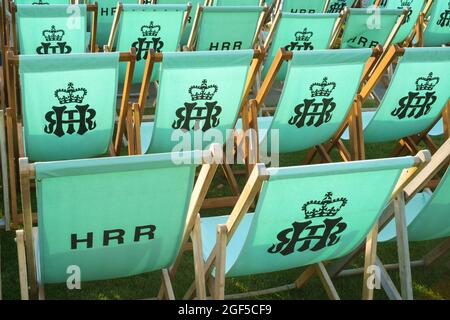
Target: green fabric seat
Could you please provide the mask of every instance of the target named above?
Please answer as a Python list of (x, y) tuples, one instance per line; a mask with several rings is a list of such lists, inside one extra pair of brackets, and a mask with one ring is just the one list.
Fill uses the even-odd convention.
[(19, 69), (23, 118), (23, 139), (27, 157), (32, 161), (45, 161), (92, 157), (106, 153), (113, 137), (117, 90), (119, 62), (119, 53), (88, 53), (84, 54), (56, 55), (19, 55)]
[(327, 0), (284, 0), (281, 8), (282, 12), (297, 13), (323, 13), (326, 8)]
[(424, 31), (423, 37), (424, 39), (424, 46), (430, 47), (435, 46), (448, 45), (450, 42), (450, 24), (448, 19), (450, 19), (450, 6), (447, 1), (439, 1), (437, 0), (433, 2), (430, 12), (430, 19)]
[(187, 44), (188, 43), (188, 39), (192, 29), (192, 25), (198, 8), (198, 5), (202, 5), (204, 4), (204, 0), (155, 0), (156, 5), (157, 4), (182, 4), (187, 5), (185, 4), (191, 3), (192, 4), (192, 8), (184, 31), (181, 40), (181, 45), (183, 46)]
[[(123, 4), (118, 27), (116, 39), (112, 45), (115, 50), (123, 52), (129, 51), (132, 46), (136, 49), (136, 63), (133, 78), (133, 84), (141, 83), (144, 72), (148, 50), (152, 49), (159, 53), (165, 51), (172, 52), (178, 50), (181, 37), (183, 30), (183, 23), (187, 8), (187, 5), (153, 5)], [(122, 84), (124, 82), (126, 73), (126, 65), (120, 66), (120, 74), (119, 78)], [(156, 71), (153, 75), (152, 80), (156, 80), (160, 77)]]
[[(397, 158), (304, 166), (266, 169), (270, 177), (263, 183), (254, 213), (247, 213), (228, 243), (226, 250), (226, 276), (230, 277), (259, 274), (290, 269), (339, 258), (354, 250), (364, 240), (385, 207), (403, 169), (413, 166), (414, 162), (413, 157)], [(227, 222), (227, 217), (206, 217), (201, 219), (201, 226), (204, 261), (209, 257), (215, 244), (217, 224)]]
[(40, 6), (55, 5), (65, 5), (70, 4), (70, 0), (14, 0), (14, 3), (17, 5), (22, 5), (24, 4), (37, 6), (42, 5)]
[(406, 48), (403, 56), (398, 59), (398, 63), (390, 84), (376, 112), (364, 129), (364, 142), (380, 142), (396, 140), (408, 136), (419, 133), (429, 128), (440, 115), (450, 96), (448, 90), (450, 86), (450, 75), (447, 71), (450, 65), (450, 48)]
[[(331, 14), (307, 14), (285, 13), (281, 13), (267, 56), (262, 73), (262, 77), (265, 77), (272, 63), (279, 48), (284, 48), (293, 51), (302, 51), (328, 49), (332, 39), (334, 27), (339, 16), (337, 13)], [(287, 68), (284, 64), (277, 74), (277, 80), (284, 80)]]
[(345, 26), (341, 41), (341, 48), (371, 48), (375, 47), (379, 44), (384, 46), (403, 11), (400, 9), (377, 9), (377, 14), (375, 19), (374, 10), (370, 10), (362, 8), (358, 9), (351, 8), (353, 9), (349, 9), (349, 14)]
[[(279, 140), (279, 152), (283, 153), (304, 150), (325, 142), (333, 136), (346, 118), (356, 94), (366, 62), (372, 52), (370, 49), (346, 50), (333, 50), (293, 51), (293, 57), (288, 64), (286, 77), (282, 92), (272, 121), (267, 131), (278, 130)], [(271, 147), (271, 135), (266, 135), (264, 139), (260, 141), (260, 150)]]
[(255, 40), (258, 36), (257, 32), (259, 28), (263, 14), (264, 7), (258, 6), (207, 6), (202, 9), (201, 13), (198, 17), (198, 31), (190, 36), (195, 36), (195, 44), (190, 44), (190, 48), (198, 51), (217, 50), (238, 50), (253, 49)]
[[(66, 271), (69, 266), (75, 265), (80, 268), (82, 281), (110, 279), (126, 277), (170, 267), (174, 262), (180, 248), (186, 222), (189, 203), (194, 183), (196, 167), (201, 161), (201, 152), (191, 152), (178, 155), (185, 163), (173, 164), (172, 154), (166, 154), (81, 160), (46, 162), (39, 162), (35, 164), (37, 194), (38, 235), (35, 242), (38, 255), (39, 283), (59, 283), (66, 282), (68, 275)], [(153, 184), (159, 186), (149, 191), (149, 184)]]
[[(450, 170), (447, 168), (447, 172), (441, 180), (437, 188), (433, 193), (429, 190), (419, 193), (407, 203), (405, 212), (408, 235), (408, 240), (413, 241), (420, 241), (437, 239), (450, 236), (450, 217), (449, 213), (450, 203), (449, 199), (450, 187)], [(396, 239), (396, 232), (395, 221), (391, 220), (378, 235), (378, 241), (383, 242)]]
[(155, 114), (155, 122), (151, 125), (146, 122), (142, 123), (141, 144), (143, 153), (150, 153), (169, 152), (184, 143), (183, 150), (200, 149), (207, 148), (209, 144), (216, 142), (223, 145), (231, 135), (241, 106), (247, 76), (254, 52), (253, 50), (228, 51), (168, 52), (163, 54), (163, 60), (160, 67), (160, 82)]
[(212, 6), (259, 6), (261, 1), (262, 0), (212, 0)]
[[(17, 4), (16, 25), (18, 44), (20, 54), (59, 54), (82, 53), (86, 52), (89, 43), (89, 39), (87, 33), (87, 14), (86, 5), (78, 5), (74, 7), (70, 5), (56, 4), (47, 6), (27, 4)], [(68, 12), (75, 12), (75, 9), (80, 18), (75, 20)]]

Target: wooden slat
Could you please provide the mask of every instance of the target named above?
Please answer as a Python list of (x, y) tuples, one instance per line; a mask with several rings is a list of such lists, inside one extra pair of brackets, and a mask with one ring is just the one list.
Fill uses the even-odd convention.
[(19, 278), (21, 298), (23, 300), (29, 300), (28, 290), (27, 267), (25, 249), (24, 230), (16, 230), (16, 239), (18, 259), (19, 273)]

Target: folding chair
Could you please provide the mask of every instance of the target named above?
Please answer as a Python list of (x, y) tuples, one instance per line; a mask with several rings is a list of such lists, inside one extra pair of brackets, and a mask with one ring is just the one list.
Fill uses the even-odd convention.
[[(268, 71), (280, 47), (290, 51), (297, 51), (320, 50), (329, 48), (335, 32), (339, 30), (343, 22), (342, 15), (337, 13), (329, 14), (308, 14), (286, 13), (281, 11), (277, 13), (263, 47), (268, 52), (262, 72), (262, 78), (266, 77)], [(283, 65), (277, 73), (277, 80), (283, 81), (286, 76), (286, 65)]]
[(425, 27), (425, 22), (427, 14), (424, 11), (420, 16), (416, 28), (416, 34), (417, 46), (421, 46), (430, 47), (435, 46), (450, 45), (450, 4), (446, 1), (434, 0), (431, 6), (429, 18)]
[[(92, 52), (97, 52), (96, 36), (98, 8), (97, 3), (90, 5), (62, 5), (57, 4), (48, 6), (25, 4), (17, 4), (11, 3), (12, 23), (12, 30), (13, 38), (12, 45), (14, 54), (59, 54), (82, 53), (89, 51)], [(92, 20), (90, 33), (87, 33), (88, 17), (88, 13), (92, 13)]]
[(187, 46), (187, 50), (193, 51), (220, 50), (235, 50), (256, 49), (259, 35), (264, 23), (267, 12), (267, 7), (255, 6), (203, 6), (199, 5), (188, 42)]
[[(448, 167), (450, 160), (450, 139), (448, 139), (431, 158), (431, 160), (417, 172), (413, 172), (404, 183), (401, 201), (395, 207), (392, 202), (385, 208), (379, 220), (379, 234), (373, 238), (381, 242), (396, 239), (397, 243), (399, 263), (393, 264), (383, 264), (377, 256), (377, 265), (380, 269), (381, 283), (383, 288), (390, 299), (413, 299), (411, 267), (422, 266), (428, 266), (450, 249), (448, 222)], [(410, 261), (408, 240), (417, 241), (442, 238), (447, 238), (443, 242), (425, 255), (420, 261)], [(364, 273), (364, 268), (343, 270), (353, 259), (363, 246), (328, 267), (331, 276), (349, 276)], [(447, 172), (435, 192), (431, 193), (429, 189), (425, 189), (429, 184), (432, 178), (443, 169), (447, 169)], [(401, 294), (399, 293), (386, 271), (390, 269), (400, 269)]]
[[(133, 84), (141, 83), (143, 76), (148, 51), (152, 49), (157, 52), (167, 51), (173, 52), (178, 50), (181, 37), (191, 9), (191, 5), (156, 5), (134, 4), (123, 4), (119, 3), (116, 12), (108, 43), (104, 50), (107, 51), (123, 51), (127, 50), (131, 47), (136, 49), (136, 65), (133, 78)], [(122, 82), (126, 79), (126, 69), (123, 65), (120, 69), (119, 79)], [(152, 80), (158, 80), (159, 76), (156, 71)]]
[(372, 8), (368, 9), (352, 8), (344, 11), (347, 16), (343, 33), (341, 38), (337, 37), (334, 39), (332, 47), (338, 46), (338, 41), (340, 41), (340, 48), (372, 48), (379, 44), (383, 46), (384, 52), (389, 47), (408, 13), (408, 9), (388, 9)]
[[(248, 139), (244, 139), (244, 154), (246, 158), (246, 164), (262, 162), (261, 158), (268, 154), (293, 152), (312, 148), (327, 162), (332, 162), (331, 158), (321, 145), (331, 139), (347, 119), (353, 115), (352, 104), (367, 71), (377, 59), (380, 53), (379, 49), (295, 51), (291, 53), (280, 48), (255, 100), (250, 101), (249, 107), (243, 109), (243, 132)], [(284, 62), (288, 62), (287, 73), (281, 96), (273, 117), (257, 117), (258, 111), (281, 67)], [(345, 160), (350, 160), (350, 155), (343, 155)]]
[[(112, 142), (115, 124), (116, 100), (118, 82), (119, 62), (127, 62), (129, 77), (125, 83), (117, 127), (116, 135), (123, 135), (129, 101), (128, 95), (134, 66), (135, 54), (133, 49), (130, 53), (98, 53), (59, 55), (25, 55), (15, 56), (9, 51), (6, 64), (10, 70), (9, 74), (14, 75), (14, 71), (17, 67), (20, 76), (21, 94), (20, 98), (21, 104), (22, 120), (17, 112), (19, 108), (17, 95), (11, 94), (9, 99), (11, 103), (6, 111), (8, 160), (11, 195), (12, 223), (17, 226), (21, 221), (16, 208), (16, 159), (26, 156), (31, 161), (49, 161), (95, 157), (105, 154), (120, 155), (120, 149), (114, 152)], [(15, 88), (15, 82), (10, 80), (11, 88)]]
[[(221, 144), (228, 150), (227, 154), (233, 154), (234, 143), (234, 127), (241, 109), (248, 103), (248, 96), (257, 71), (260, 67), (264, 53), (258, 50), (238, 50), (232, 51), (172, 52), (157, 53), (151, 52), (147, 59), (147, 66), (142, 84), (139, 103), (133, 106), (135, 112), (133, 116), (136, 140), (128, 143), (136, 146), (135, 154), (148, 153), (170, 152), (174, 150), (184, 150), (203, 149), (213, 142)], [(157, 97), (154, 121), (142, 122), (144, 110), (148, 93), (149, 82), (154, 68), (154, 64), (160, 62), (160, 83)], [(230, 184), (234, 196), (217, 201), (218, 205), (229, 203), (233, 205), (239, 193), (239, 186), (229, 165), (233, 159), (227, 159), (222, 167), (225, 176)], [(120, 149), (121, 139), (116, 135), (116, 149)]]
[[(362, 106), (388, 66), (396, 59), (398, 62), (389, 87), (376, 111), (365, 111), (358, 108), (360, 114), (354, 118), (358, 133), (353, 137), (359, 137), (357, 142), (350, 138), (351, 143), (357, 143), (361, 160), (364, 156), (364, 143), (386, 142), (395, 140), (399, 140), (398, 146), (394, 150), (394, 156), (404, 151), (415, 154), (420, 148), (416, 145), (421, 141), (425, 142), (430, 151), (435, 152), (437, 147), (427, 133), (434, 126), (444, 112), (443, 120), (445, 127), (449, 128), (448, 109), (450, 110), (448, 89), (450, 85), (450, 77), (447, 71), (450, 63), (450, 48), (401, 48), (397, 46), (392, 46), (381, 60), (373, 74), (362, 88), (356, 104)], [(342, 139), (348, 139), (348, 134), (343, 134)]]
[[(375, 224), (387, 201), (396, 197), (401, 190), (395, 188), (403, 169), (409, 169), (419, 165), (422, 160), (418, 157), (404, 157), (400, 158), (306, 166), (278, 168), (266, 168), (262, 163), (255, 166), (240, 198), (230, 215), (201, 218), (200, 224), (203, 247), (204, 271), (213, 299), (233, 299), (282, 291), (302, 287), (314, 274), (318, 275), (329, 297), (333, 299), (340, 299), (324, 266), (326, 262), (343, 256), (361, 243)], [(271, 289), (228, 296), (225, 296), (225, 278), (267, 273), (301, 267), (308, 267), (294, 283)], [(376, 247), (366, 258), (366, 263), (372, 263), (371, 255), (376, 255)], [(190, 298), (195, 289), (193, 284), (184, 297)], [(258, 196), (255, 211), (249, 209)]]
[(282, 12), (295, 13), (321, 13), (326, 12), (330, 0), (282, 0), (281, 9)]
[[(194, 253), (196, 279), (203, 277), (201, 257), (201, 241), (198, 232), (190, 233), (198, 224), (198, 211), (217, 167), (215, 151), (221, 152), (221, 147), (217, 146), (206, 152), (196, 151), (173, 154), (169, 153), (141, 156), (68, 161), (28, 163), (27, 158), (20, 158), (21, 185), (24, 195), (23, 209), (25, 217), (24, 229), (17, 231), (17, 244), (22, 252), (20, 267), (22, 298), (44, 298), (44, 285), (54, 283), (66, 283), (69, 270), (78, 270), (79, 282), (120, 278), (159, 270), (163, 273), (160, 298), (174, 299), (169, 268), (183, 252), (191, 236)], [(32, 181), (36, 182), (38, 227), (33, 228), (31, 207), (32, 197), (30, 187)], [(196, 167), (203, 163), (200, 175), (194, 187)], [(156, 183), (159, 187), (148, 193), (148, 183)], [(174, 163), (175, 156), (180, 163)]]

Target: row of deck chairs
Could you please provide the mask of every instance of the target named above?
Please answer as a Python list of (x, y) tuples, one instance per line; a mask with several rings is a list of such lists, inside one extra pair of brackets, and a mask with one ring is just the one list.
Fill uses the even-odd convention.
[[(4, 105), (7, 137), (1, 137), (2, 157), (3, 178), (9, 176), (9, 195), (12, 219), (5, 215), (4, 226), (25, 227), (17, 232), (22, 298), (44, 296), (44, 283), (66, 282), (68, 262), (78, 258), (84, 281), (116, 278), (162, 269), (163, 283), (159, 297), (174, 298), (170, 281), (175, 275), (180, 256), (191, 236), (197, 279), (184, 297), (207, 298), (206, 286), (213, 298), (225, 298), (224, 278), (288, 269), (312, 264), (292, 287), (299, 287), (311, 276), (318, 273), (330, 297), (339, 297), (324, 266), (329, 261), (353, 256), (367, 236), (366, 266), (376, 265), (385, 270), (376, 255), (377, 221), (395, 209), (397, 230), (402, 286), (400, 294), (383, 272), (383, 286), (391, 298), (412, 298), (405, 211), (417, 228), (437, 206), (444, 209), (426, 236), (411, 236), (417, 240), (448, 236), (445, 197), (447, 174), (443, 176), (434, 197), (427, 191), (404, 206), (441, 170), (448, 168), (448, 140), (439, 147), (428, 135), (433, 134), (448, 138), (450, 48), (404, 48), (419, 42), (418, 29), (395, 41), (410, 11), (385, 9), (382, 28), (372, 34), (380, 40), (367, 42), (348, 36), (353, 18), (356, 35), (369, 15), (367, 9), (344, 9), (336, 14), (288, 14), (284, 8), (274, 15), (267, 29), (268, 10), (261, 6), (241, 8), (229, 7), (223, 13), (218, 5), (198, 7), (184, 52), (176, 52), (187, 26), (190, 5), (158, 5), (118, 4), (107, 43), (100, 54), (96, 38), (98, 5), (48, 5), (43, 19), (42, 6), (10, 5), (12, 35), (4, 48)], [(330, 152), (336, 147), (343, 160), (364, 160), (366, 143), (396, 141), (394, 155), (419, 154), (389, 159), (284, 168), (265, 168), (265, 155), (309, 150), (305, 163), (332, 162)], [(224, 202), (234, 208), (230, 216), (199, 219), (197, 214), (207, 201), (205, 196), (219, 164), (232, 185), (234, 197)], [(328, 30), (322, 31), (324, 47), (314, 44), (314, 50), (296, 50), (295, 45), (285, 46), (283, 22), (289, 30), (297, 20), (301, 26), (293, 35), (305, 43), (312, 27), (322, 19), (328, 23)], [(207, 23), (217, 24), (224, 16), (235, 26), (242, 14), (242, 21), (251, 21), (250, 33), (236, 27), (230, 34), (246, 33), (248, 45), (243, 46), (207, 29)], [(240, 144), (249, 179), (242, 192), (237, 186), (229, 159), (223, 161), (222, 148), (239, 149)], [(388, 70), (389, 85), (376, 110), (367, 110), (362, 107)], [(284, 83), (274, 114), (261, 117), (265, 99), (277, 79)], [(65, 26), (68, 9), (78, 8), (82, 12), (79, 28), (45, 27), (63, 13)], [(157, 81), (158, 95), (153, 121), (145, 121), (151, 81)], [(433, 20), (431, 1), (417, 19), (429, 25)], [(380, 241), (395, 238), (392, 222), (380, 236)], [(22, 213), (17, 209), (16, 178), (20, 177)], [(132, 84), (141, 85), (136, 104), (130, 98)], [(78, 29), (76, 46), (61, 39)], [(418, 150), (422, 141), (435, 154), (429, 165), (429, 154)], [(39, 36), (29, 38), (24, 30), (40, 30), (35, 23), (43, 23)], [(32, 188), (36, 186), (37, 215), (32, 213)], [(363, 285), (363, 298), (372, 298), (374, 291)], [(132, 156), (84, 160), (104, 155), (117, 156), (125, 152)], [(208, 35), (221, 45), (208, 49)], [(116, 98), (122, 85), (120, 108), (116, 115)], [(148, 22), (149, 13), (167, 24)], [(204, 162), (194, 185), (196, 167)], [(163, 29), (175, 42), (162, 38)], [(267, 46), (255, 49), (263, 37)], [(329, 235), (318, 236), (317, 229), (324, 229)], [(148, 191), (149, 182), (161, 189)], [(366, 181), (364, 187), (349, 181)], [(268, 264), (251, 263), (265, 258)], [(343, 267), (331, 269), (336, 276)], [(73, 214), (60, 215), (73, 207)], [(286, 213), (280, 218), (280, 203)], [(157, 212), (150, 222), (148, 212)]]

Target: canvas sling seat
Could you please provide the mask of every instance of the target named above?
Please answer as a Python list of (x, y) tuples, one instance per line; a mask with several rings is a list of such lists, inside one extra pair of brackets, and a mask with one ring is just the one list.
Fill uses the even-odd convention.
[[(187, 227), (193, 227), (197, 218), (197, 211), (211, 180), (206, 178), (216, 170), (215, 151), (221, 152), (221, 146), (203, 152), (198, 151), (136, 156), (49, 162), (40, 162), (29, 164), (27, 158), (21, 158), (21, 180), (24, 196), (23, 206), (25, 218), (24, 229), (18, 231), (18, 248), (26, 248), (24, 262), (20, 266), (22, 298), (44, 298), (46, 284), (67, 282), (67, 269), (75, 265), (80, 271), (80, 282), (121, 278), (161, 270), (162, 274), (161, 298), (175, 299), (168, 270), (175, 261), (181, 249), (185, 247), (190, 237)], [(37, 190), (38, 226), (33, 228), (31, 222), (31, 199), (30, 181), (35, 181)], [(198, 184), (194, 186), (196, 168), (203, 163)], [(194, 247), (201, 246), (198, 236), (192, 236)], [(155, 184), (159, 187), (148, 193), (148, 184)], [(174, 163), (174, 157), (181, 162)]]
[(214, 6), (261, 6), (265, 3), (264, 0), (210, 0), (207, 5)]
[(446, 1), (430, 0), (431, 4), (429, 2), (426, 9), (419, 17), (416, 27), (416, 40), (415, 45), (418, 46), (432, 47), (441, 46), (448, 46), (450, 43), (450, 6)]
[(295, 13), (322, 13), (326, 11), (329, 0), (282, 0), (281, 10), (282, 12)]
[[(403, 169), (414, 167), (422, 162), (416, 157), (397, 158), (281, 168), (267, 168), (262, 164), (257, 164), (254, 168), (239, 200), (229, 216), (203, 217), (200, 224), (203, 243), (203, 255), (206, 279), (213, 278), (210, 289), (213, 298), (222, 300), (225, 296), (225, 278), (260, 274), (308, 266), (305, 272), (294, 284), (280, 287), (272, 292), (298, 288), (317, 272), (320, 277), (330, 298), (338, 299), (339, 297), (324, 268), (323, 262), (340, 257), (353, 250), (367, 235), (376, 222), (386, 203), (392, 198), (395, 187)], [(255, 210), (250, 208), (257, 194), (259, 194)], [(234, 298), (250, 296), (258, 292), (230, 297)], [(194, 292), (189, 291), (185, 298)]]

